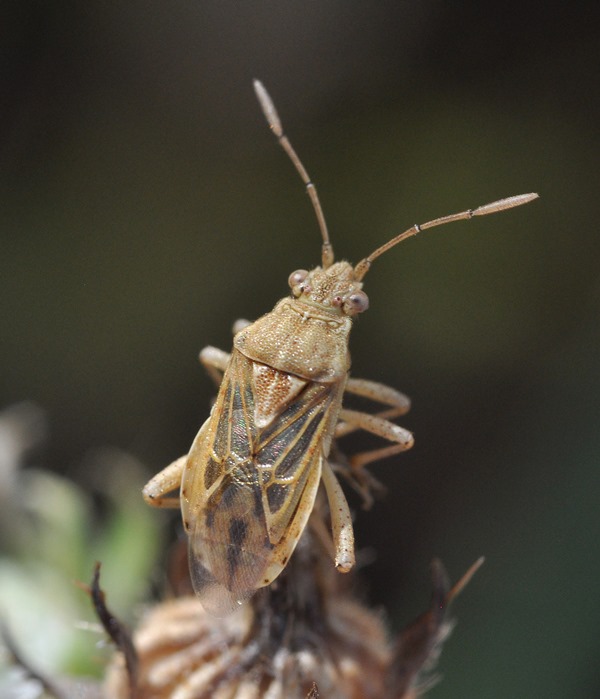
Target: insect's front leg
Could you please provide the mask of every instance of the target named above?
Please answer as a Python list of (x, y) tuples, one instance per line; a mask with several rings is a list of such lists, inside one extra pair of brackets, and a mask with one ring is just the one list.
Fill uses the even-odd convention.
[[(224, 373), (231, 356), (230, 354), (212, 346), (207, 346), (200, 351), (199, 360), (203, 365), (209, 375), (219, 388)], [(245, 319), (237, 319), (231, 329), (234, 335), (253, 323)]]
[(232, 330), (234, 335), (251, 325), (252, 321), (245, 319), (241, 318), (236, 320), (233, 325)]
[[(380, 403), (391, 406), (389, 409), (374, 413), (377, 417), (389, 420), (407, 413), (410, 410), (411, 402), (409, 397), (393, 388), (381, 383), (365, 379), (355, 378), (348, 378), (345, 388), (346, 392), (361, 396)], [(356, 430), (361, 429), (361, 425), (351, 422), (347, 422), (340, 418), (335, 430), (335, 437), (339, 438)]]
[(208, 374), (219, 388), (222, 380), (223, 374), (230, 359), (230, 354), (212, 346), (207, 346), (200, 351), (199, 360), (206, 370)]
[(162, 508), (180, 508), (180, 500), (179, 495), (175, 496), (166, 496), (170, 493), (180, 488), (184, 469), (187, 459), (187, 455), (181, 457), (165, 468), (151, 479), (144, 487), (142, 492), (146, 503), (152, 506)]

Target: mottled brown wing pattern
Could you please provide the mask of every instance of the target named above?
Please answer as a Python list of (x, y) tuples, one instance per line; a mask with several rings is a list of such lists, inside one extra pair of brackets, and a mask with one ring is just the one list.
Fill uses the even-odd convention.
[(256, 371), (256, 363), (234, 350), (212, 413), (192, 446), (183, 476), (181, 497), (184, 522), (189, 535), (190, 568), (195, 589), (207, 610), (214, 614), (224, 614), (277, 576), (289, 559), (312, 510), (321, 475), (324, 435), (331, 417), (330, 406), (339, 399), (340, 384), (320, 384), (293, 377), (263, 365), (261, 370)]

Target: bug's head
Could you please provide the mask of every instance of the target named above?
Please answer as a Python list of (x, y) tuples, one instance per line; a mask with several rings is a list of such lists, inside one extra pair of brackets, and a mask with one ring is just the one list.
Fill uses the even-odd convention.
[(335, 315), (344, 315), (352, 317), (368, 309), (369, 305), (369, 298), (362, 289), (362, 282), (356, 279), (355, 270), (348, 262), (343, 261), (330, 264), (327, 268), (317, 267), (310, 271), (304, 270), (297, 270), (289, 276), (288, 281), (293, 297), (306, 304), (317, 307)]

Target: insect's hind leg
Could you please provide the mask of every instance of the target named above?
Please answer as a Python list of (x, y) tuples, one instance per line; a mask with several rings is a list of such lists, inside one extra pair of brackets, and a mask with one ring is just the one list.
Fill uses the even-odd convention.
[(143, 488), (142, 493), (146, 503), (152, 506), (162, 508), (180, 508), (180, 500), (179, 496), (168, 496), (168, 494), (179, 488), (181, 485), (182, 476), (187, 459), (187, 455), (181, 457), (166, 467), (152, 478)]
[(327, 460), (323, 458), (322, 467), (322, 479), (325, 487), (329, 505), (332, 527), (332, 531), (335, 548), (335, 565), (338, 570), (343, 573), (349, 572), (355, 564), (354, 536), (351, 516), (348, 504), (339, 482)]

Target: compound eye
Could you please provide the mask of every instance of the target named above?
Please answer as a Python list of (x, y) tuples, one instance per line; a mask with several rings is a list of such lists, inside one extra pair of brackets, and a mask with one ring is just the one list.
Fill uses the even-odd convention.
[(354, 315), (366, 311), (369, 307), (369, 300), (367, 294), (361, 290), (353, 293), (344, 300), (343, 310), (348, 315)]
[(303, 292), (302, 286), (308, 276), (308, 270), (297, 270), (290, 274), (288, 279), (288, 283), (291, 289), (294, 296), (298, 296)]

